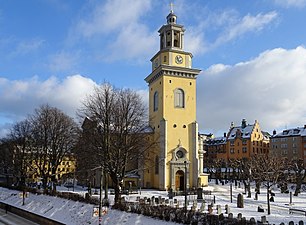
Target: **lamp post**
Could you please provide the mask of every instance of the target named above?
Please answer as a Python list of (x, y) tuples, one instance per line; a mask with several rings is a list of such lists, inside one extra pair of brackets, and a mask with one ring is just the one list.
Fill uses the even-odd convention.
[(99, 198), (100, 196), (99, 207), (99, 225), (102, 225), (102, 211), (103, 201), (102, 197), (103, 187), (103, 168), (101, 165), (101, 169), (100, 182), (100, 193)]
[(184, 176), (185, 180), (185, 188), (184, 186), (185, 190), (185, 215), (186, 217), (187, 207), (187, 161), (184, 161), (185, 167), (185, 178)]
[(141, 194), (141, 189), (142, 183), (141, 182), (141, 178), (139, 178), (139, 184), (140, 196)]

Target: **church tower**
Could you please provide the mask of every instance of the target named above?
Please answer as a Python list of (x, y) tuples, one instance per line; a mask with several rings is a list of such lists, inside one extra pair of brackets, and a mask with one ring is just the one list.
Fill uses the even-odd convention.
[(149, 107), (150, 125), (154, 130), (154, 135), (158, 142), (158, 147), (149, 153), (154, 165), (143, 174), (143, 183), (145, 187), (151, 187), (166, 190), (171, 188), (174, 190), (184, 190), (185, 185), (187, 188), (196, 187), (203, 184), (205, 178), (201, 177), (203, 170), (203, 151), (199, 149), (198, 136), (198, 126), (196, 120), (196, 78), (200, 70), (192, 68), (192, 53), (184, 51), (184, 26), (177, 24), (177, 18), (172, 9), (167, 17), (167, 24), (163, 25), (159, 30), (160, 42), (160, 50), (151, 58), (152, 66), (152, 72), (145, 79), (149, 86)]

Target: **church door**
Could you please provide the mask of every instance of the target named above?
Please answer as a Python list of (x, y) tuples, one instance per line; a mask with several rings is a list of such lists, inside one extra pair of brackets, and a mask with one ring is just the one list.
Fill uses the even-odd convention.
[(176, 190), (183, 191), (184, 189), (184, 172), (181, 170), (180, 170), (176, 172), (175, 187)]

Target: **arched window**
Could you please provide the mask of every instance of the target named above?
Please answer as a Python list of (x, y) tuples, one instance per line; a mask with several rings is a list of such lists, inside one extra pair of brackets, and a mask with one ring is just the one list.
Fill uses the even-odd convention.
[(157, 154), (155, 157), (155, 174), (158, 174), (159, 172), (159, 157)]
[(158, 93), (157, 90), (154, 94), (153, 105), (153, 110), (156, 111), (158, 110)]
[(184, 103), (185, 99), (184, 92), (182, 89), (176, 89), (174, 95), (175, 95), (174, 97), (174, 101), (175, 107), (180, 108), (184, 108), (185, 106), (185, 101)]

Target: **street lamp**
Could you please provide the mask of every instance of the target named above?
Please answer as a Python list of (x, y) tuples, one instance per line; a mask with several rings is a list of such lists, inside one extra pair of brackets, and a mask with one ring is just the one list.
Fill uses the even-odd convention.
[(185, 190), (185, 215), (186, 217), (187, 207), (187, 161), (184, 161), (185, 167), (185, 188), (184, 186)]

